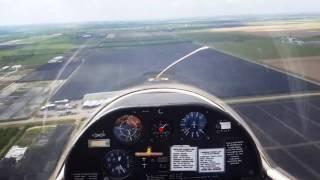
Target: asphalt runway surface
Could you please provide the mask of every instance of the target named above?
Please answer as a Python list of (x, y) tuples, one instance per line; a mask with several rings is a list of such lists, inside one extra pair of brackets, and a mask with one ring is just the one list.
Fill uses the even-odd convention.
[[(199, 45), (188, 43), (178, 43), (176, 44), (168, 44), (125, 48), (93, 49), (89, 50), (83, 58), (85, 62), (80, 65), (81, 66), (53, 97), (52, 100), (71, 99), (81, 99), (85, 94), (90, 93), (121, 90), (128, 87), (145, 83), (150, 77), (154, 76), (170, 64), (183, 56), (200, 47)], [(186, 60), (178, 64), (163, 75), (173, 81), (191, 85), (201, 88), (221, 98), (227, 98), (281, 94), (302, 92), (319, 91), (320, 87), (316, 85), (256, 64), (251, 63), (240, 59), (217, 51), (212, 49), (207, 49), (193, 55)]]
[(69, 99), (82, 99), (83, 96), (88, 93), (92, 93), (119, 90), (129, 87), (132, 85), (138, 85), (147, 81), (149, 76), (160, 71), (175, 60), (181, 57), (199, 47), (199, 46), (189, 43), (180, 43), (178, 44), (170, 44), (123, 48), (94, 49), (90, 49), (83, 58), (85, 62), (79, 66), (80, 67), (61, 88), (53, 97), (52, 100)]
[(269, 156), (277, 165), (299, 179), (320, 179), (320, 168), (319, 164), (320, 160), (320, 108), (320, 97), (314, 97), (312, 98), (301, 98), (286, 100), (267, 102), (259, 102), (247, 104), (240, 104), (232, 106), (240, 115), (250, 125)]

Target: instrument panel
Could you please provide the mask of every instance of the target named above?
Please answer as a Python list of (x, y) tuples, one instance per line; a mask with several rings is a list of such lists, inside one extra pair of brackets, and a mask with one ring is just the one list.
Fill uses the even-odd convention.
[(151, 107), (141, 107), (123, 108), (115, 110), (105, 115), (95, 122), (83, 133), (74, 146), (67, 159), (65, 166), (65, 178), (74, 180), (87, 179), (120, 180), (126, 179), (130, 180), (137, 179), (141, 180), (146, 179), (150, 180), (179, 179), (261, 179), (264, 175), (261, 164), (259, 153), (253, 141), (247, 132), (230, 116), (220, 110), (204, 105), (188, 104), (190, 105), (178, 105)]

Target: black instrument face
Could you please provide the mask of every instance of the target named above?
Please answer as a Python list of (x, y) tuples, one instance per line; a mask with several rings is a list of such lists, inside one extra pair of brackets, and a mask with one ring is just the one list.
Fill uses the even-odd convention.
[(92, 124), (80, 137), (71, 151), (67, 159), (65, 169), (65, 175), (66, 179), (76, 180), (80, 178), (85, 179), (132, 180), (156, 179), (161, 180), (170, 179), (174, 180), (187, 179), (262, 179), (264, 175), (258, 150), (252, 139), (242, 126), (230, 116), (220, 110), (205, 106), (205, 105), (192, 104), (190, 105), (152, 107), (139, 107), (118, 109), (107, 114)]
[(205, 130), (207, 122), (207, 118), (202, 113), (198, 112), (190, 112), (181, 120), (180, 125), (181, 130), (185, 136), (195, 140), (200, 139), (205, 136)]
[(107, 153), (104, 158), (105, 169), (108, 174), (110, 178), (115, 179), (123, 179), (129, 176), (133, 168), (133, 157), (131, 156), (124, 150), (114, 149), (116, 150), (112, 150)]
[(153, 137), (157, 140), (164, 141), (168, 139), (169, 138), (170, 138), (172, 132), (172, 128), (170, 122), (169, 122), (165, 120), (160, 120), (156, 122), (152, 125), (152, 133)]

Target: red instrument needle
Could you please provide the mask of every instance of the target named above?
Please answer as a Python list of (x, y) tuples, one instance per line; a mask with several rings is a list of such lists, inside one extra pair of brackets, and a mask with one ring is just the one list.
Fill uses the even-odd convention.
[(167, 125), (168, 124), (165, 124), (161, 127), (159, 127), (159, 132), (162, 133), (164, 132), (165, 128)]

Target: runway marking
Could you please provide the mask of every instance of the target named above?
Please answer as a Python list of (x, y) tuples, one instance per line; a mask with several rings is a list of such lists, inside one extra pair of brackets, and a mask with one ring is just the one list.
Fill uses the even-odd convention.
[(309, 102), (311, 101), (307, 101), (307, 104), (312, 107), (313, 107), (318, 110), (320, 110), (320, 107), (317, 106), (311, 103)]
[(294, 114), (295, 114), (302, 119), (305, 119), (309, 121), (315, 125), (316, 126), (320, 127), (320, 123), (311, 119), (310, 118), (306, 116), (301, 114), (302, 113), (297, 113), (297, 111), (295, 111), (289, 107), (286, 106), (280, 103), (276, 103), (278, 104), (289, 111), (290, 111)]
[[(291, 113), (295, 114), (301, 118), (299, 119), (305, 119), (309, 121), (315, 125), (319, 127), (320, 127), (320, 123), (311, 119), (310, 118), (306, 116), (301, 114), (302, 113), (298, 113), (293, 109), (289, 107), (288, 107), (284, 104), (282, 103), (290, 103), (299, 104), (295, 102), (294, 99), (290, 99), (286, 101), (276, 102), (271, 102), (273, 101), (267, 102), (262, 102), (257, 105), (262, 104), (276, 104), (282, 107), (287, 110), (293, 112)], [(312, 105), (315, 106), (312, 108), (317, 108), (315, 109), (320, 110), (320, 108), (316, 106)], [(312, 107), (310, 102), (309, 104), (308, 102), (309, 106), (311, 106)], [(239, 104), (240, 106), (243, 104)], [(246, 104), (243, 105), (246, 106)]]
[[(268, 115), (273, 119), (277, 121), (284, 126), (298, 135), (306, 141), (308, 142), (312, 142), (314, 140), (311, 140), (308, 138), (303, 134), (291, 126), (280, 119), (269, 112), (261, 107), (255, 105), (255, 107), (259, 109)], [(320, 150), (320, 145), (318, 144), (314, 144), (315, 147)]]
[[(67, 82), (68, 82), (71, 76), (77, 70), (78, 70), (81, 65), (81, 64), (70, 74), (68, 78), (56, 87), (55, 88), (54, 84), (58, 83), (59, 80), (58, 80), (66, 68), (73, 60), (78, 54), (80, 52), (87, 46), (88, 42), (82, 44), (72, 55), (66, 62), (63, 66), (59, 71), (57, 75), (56, 76), (55, 80), (54, 80), (48, 85), (49, 89), (48, 97), (47, 98), (45, 102), (47, 104), (56, 92), (58, 92), (63, 85)], [(42, 119), (42, 125), (44, 126), (47, 122), (48, 117), (47, 116), (47, 111), (49, 110), (45, 110), (44, 112), (45, 114), (43, 118)]]
[[(286, 154), (300, 165), (307, 171), (311, 173), (313, 175), (317, 177), (320, 177), (320, 173), (319, 173), (307, 164), (299, 159), (299, 158), (289, 151), (286, 147), (282, 145), (273, 138), (268, 134), (263, 131), (257, 124), (252, 121), (245, 115), (241, 113), (238, 113), (242, 116), (240, 117), (247, 117), (243, 119), (247, 120), (246, 121), (250, 122), (250, 126), (254, 127), (257, 130), (266, 138), (273, 143), (277, 145), (278, 149), (279, 149), (283, 150)], [(266, 151), (265, 154), (270, 158), (267, 158), (273, 162), (273, 163), (277, 165), (273, 160), (268, 154)], [(263, 146), (263, 150), (265, 151), (266, 150)], [(285, 169), (285, 172), (289, 173), (291, 172), (287, 172)], [(277, 166), (281, 168), (279, 165)], [(309, 143), (311, 143), (310, 141)]]
[(225, 103), (230, 104), (250, 103), (257, 102), (271, 101), (280, 100), (291, 99), (295, 98), (310, 97), (319, 96), (320, 98), (320, 92), (311, 92), (309, 93), (302, 93), (288, 94), (276, 95), (266, 96), (262, 96), (248, 97), (238, 98), (222, 99)]
[[(55, 78), (55, 79), (52, 83), (52, 84), (56, 82), (59, 79), (66, 68), (73, 60), (77, 55), (78, 53), (82, 51), (82, 49), (86, 47), (88, 42), (83, 44), (82, 44), (73, 54), (66, 62), (63, 66), (59, 71)], [(48, 100), (49, 99), (57, 92), (59, 88), (52, 89), (50, 85), (50, 92), (49, 96)], [(71, 73), (67, 79), (66, 82), (70, 77)], [(78, 66), (79, 67), (81, 64)]]
[(204, 46), (202, 47), (201, 47), (197, 49), (182, 57), (172, 63), (164, 69), (157, 75), (155, 79), (159, 79), (161, 75), (162, 75), (168, 70), (180, 62), (187, 59), (189, 57), (199, 52), (210, 48), (208, 46)]
[(320, 144), (320, 140), (318, 141), (316, 141), (306, 142), (294, 144), (285, 145), (267, 146), (263, 148), (266, 150), (277, 150), (283, 148), (288, 148), (286, 149), (291, 148), (302, 147), (307, 146), (316, 145)]

